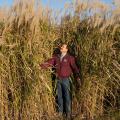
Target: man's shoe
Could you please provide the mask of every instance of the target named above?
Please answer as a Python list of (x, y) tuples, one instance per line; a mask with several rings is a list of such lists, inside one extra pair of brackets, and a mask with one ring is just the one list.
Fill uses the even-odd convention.
[(67, 114), (66, 116), (66, 120), (72, 120), (72, 118), (71, 114)]

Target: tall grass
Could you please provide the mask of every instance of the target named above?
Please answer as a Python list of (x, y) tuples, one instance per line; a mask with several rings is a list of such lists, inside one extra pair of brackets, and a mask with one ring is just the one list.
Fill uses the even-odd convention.
[[(70, 47), (70, 53), (76, 56), (76, 61), (80, 69), (80, 73), (82, 82), (82, 87), (78, 92), (73, 85), (73, 101), (72, 105), (73, 109), (73, 114), (76, 114), (75, 120), (80, 120), (83, 114), (86, 116), (87, 120), (101, 118), (104, 114), (108, 114), (115, 110), (119, 110), (120, 106), (120, 101), (119, 103), (120, 95), (120, 34), (120, 28), (119, 24), (120, 17), (119, 12), (119, 6), (116, 1), (113, 8), (110, 6), (98, 1), (90, 1), (85, 2), (78, 0), (72, 2), (65, 7), (62, 17), (57, 19), (61, 19), (61, 23), (56, 23), (56, 16), (53, 16), (56, 11), (52, 11), (49, 7), (44, 8), (39, 1), (29, 0), (17, 0), (13, 5), (4, 19), (5, 20), (1, 19), (0, 26), (1, 41), (0, 48), (0, 79), (0, 119), (3, 120), (5, 119), (10, 120), (14, 119), (17, 120), (44, 120), (49, 119), (53, 120), (59, 119), (56, 115), (56, 108), (55, 97), (53, 93), (52, 83), (51, 76), (51, 69), (45, 70), (41, 70), (39, 67), (39, 63), (41, 63), (52, 56), (55, 47), (55, 44), (60, 42), (59, 39), (68, 43)], [(73, 84), (75, 81), (73, 78)]]
[[(5, 23), (5, 27), (3, 33), (3, 38), (5, 42), (6, 43), (2, 46), (1, 63), (1, 92), (1, 102), (2, 100), (1, 107), (1, 119), (22, 119), (20, 120), (27, 119), (25, 120), (32, 119), (47, 119), (46, 116), (51, 116), (54, 112), (54, 99), (52, 95), (52, 91), (50, 79), (49, 74), (44, 74), (43, 75), (44, 71), (39, 70), (38, 62), (39, 63), (43, 61), (51, 55), (52, 51), (53, 42), (56, 38), (56, 36), (54, 30), (54, 26), (51, 25), (49, 21), (49, 14), (43, 14), (43, 11), (46, 12), (39, 4), (35, 6), (36, 2), (32, 1), (33, 0), (29, 1), (25, 0), (27, 1), (18, 1), (14, 4), (9, 13), (9, 14), (6, 19)], [(41, 75), (45, 76), (42, 80)]]

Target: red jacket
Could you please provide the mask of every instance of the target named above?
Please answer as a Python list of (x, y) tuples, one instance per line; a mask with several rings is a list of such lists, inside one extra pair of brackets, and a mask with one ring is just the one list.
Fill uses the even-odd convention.
[(53, 56), (53, 57), (45, 62), (46, 63), (40, 64), (41, 68), (45, 69), (49, 67), (54, 67), (56, 70), (56, 76), (59, 78), (67, 78), (68, 77), (73, 73), (77, 74), (75, 75), (79, 74), (79, 71), (77, 66), (75, 62), (75, 58), (72, 56), (68, 54), (66, 54), (63, 58), (61, 62), (60, 59), (60, 55)]

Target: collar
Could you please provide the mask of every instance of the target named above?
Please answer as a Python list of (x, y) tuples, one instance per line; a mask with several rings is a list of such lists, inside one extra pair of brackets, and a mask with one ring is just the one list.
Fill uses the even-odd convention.
[(68, 54), (66, 53), (62, 53), (61, 56), (62, 57), (66, 56)]
[[(62, 57), (65, 57), (69, 56), (69, 53), (67, 53)], [(61, 56), (63, 54), (60, 54), (60, 58)]]

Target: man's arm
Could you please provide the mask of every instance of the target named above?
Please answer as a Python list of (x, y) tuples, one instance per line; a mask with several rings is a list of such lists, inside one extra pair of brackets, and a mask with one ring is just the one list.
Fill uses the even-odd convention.
[(79, 73), (79, 70), (76, 64), (75, 59), (75, 58), (71, 56), (70, 60), (70, 64), (72, 68), (73, 72), (74, 74), (75, 72), (76, 77)]
[(73, 73), (74, 73), (76, 78), (79, 85), (81, 86), (81, 81), (80, 77), (79, 70), (76, 64), (75, 59), (74, 57), (71, 57), (70, 62), (71, 68), (72, 66)]
[(55, 64), (55, 57), (53, 57), (49, 59), (48, 60), (41, 64), (40, 63), (40, 67), (43, 69), (46, 69), (50, 67), (53, 67)]

